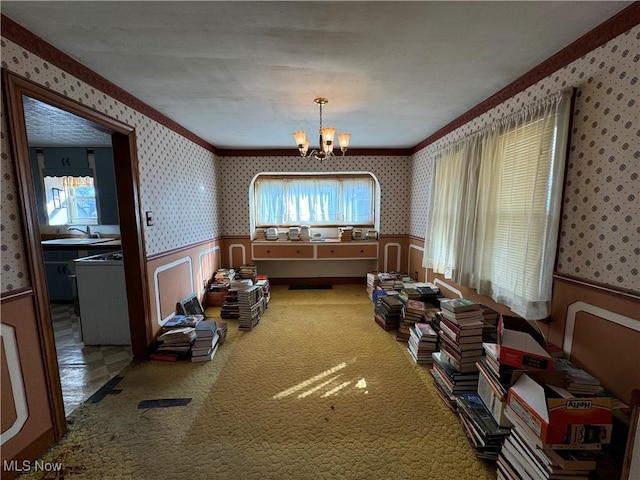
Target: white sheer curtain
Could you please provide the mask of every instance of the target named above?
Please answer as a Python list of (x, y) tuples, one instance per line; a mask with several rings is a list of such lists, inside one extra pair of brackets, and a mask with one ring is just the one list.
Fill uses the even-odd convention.
[(354, 177), (316, 178), (270, 178), (258, 179), (255, 184), (256, 225), (334, 225), (339, 224), (362, 225), (373, 225), (374, 184), (371, 177), (355, 176)]
[(485, 131), (463, 141), (444, 152), (437, 161), (425, 245), (424, 265), (464, 286), (469, 286), (503, 304), (526, 319), (540, 319), (548, 315), (551, 296), (552, 277), (557, 241), (570, 109), (571, 92), (561, 92), (532, 106)]

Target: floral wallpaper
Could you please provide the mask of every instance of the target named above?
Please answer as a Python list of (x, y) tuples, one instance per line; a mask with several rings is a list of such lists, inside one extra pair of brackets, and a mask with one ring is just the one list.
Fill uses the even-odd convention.
[(561, 89), (576, 87), (576, 95), (569, 158), (565, 175), (565, 189), (557, 268), (559, 273), (601, 283), (625, 290), (640, 291), (640, 80), (640, 25), (628, 31), (559, 70), (505, 102), (416, 153), (413, 158), (412, 176), (414, 180), (410, 207), (409, 234), (423, 238), (428, 227), (426, 215), (435, 153), (444, 146), (476, 131), (493, 120), (506, 116), (538, 98)]
[[(219, 183), (216, 178), (214, 154), (139, 112), (101, 92), (3, 37), (1, 42), (3, 67), (136, 128), (138, 151), (141, 208), (142, 212), (154, 211), (155, 226), (144, 226), (145, 248), (148, 256), (211, 239), (221, 234), (216, 209)], [(2, 243), (2, 293), (29, 285), (23, 247), (18, 199), (15, 190), (16, 181), (8, 142), (4, 111), (1, 136), (2, 144)]]
[[(144, 229), (146, 254), (150, 256), (223, 235), (249, 235), (248, 188), (252, 178), (259, 172), (334, 171), (369, 171), (378, 178), (381, 188), (381, 234), (409, 234), (423, 239), (427, 226), (427, 211), (435, 153), (446, 144), (457, 140), (541, 97), (560, 89), (575, 87), (577, 92), (566, 184), (558, 259), (558, 272), (625, 289), (640, 291), (639, 261), (640, 257), (640, 181), (640, 134), (638, 73), (640, 64), (640, 27), (635, 27), (561, 69), (410, 157), (396, 156), (348, 156), (318, 165), (296, 156), (216, 158), (210, 151), (78, 79), (4, 38), (1, 42), (3, 67), (135, 127), (138, 141), (141, 211), (154, 211), (155, 225)], [(26, 286), (29, 282), (22, 244), (21, 227), (14, 175), (3, 110), (1, 137), (2, 192), (1, 209), (2, 293)]]
[(373, 173), (380, 183), (381, 203), (380, 234), (406, 234), (408, 217), (410, 180), (410, 156), (351, 156), (347, 153), (346, 157), (337, 157), (321, 162), (298, 156), (268, 157), (219, 157), (218, 162), (218, 172), (223, 185), (220, 209), (222, 229), (225, 235), (249, 235), (249, 208), (248, 195), (250, 183), (256, 174), (263, 172), (351, 172), (364, 171)]

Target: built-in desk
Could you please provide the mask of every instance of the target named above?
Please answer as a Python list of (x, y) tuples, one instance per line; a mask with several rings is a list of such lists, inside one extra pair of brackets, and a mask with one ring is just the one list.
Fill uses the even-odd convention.
[(365, 276), (368, 271), (377, 269), (379, 244), (376, 240), (343, 242), (336, 239), (330, 239), (323, 241), (268, 241), (260, 240), (251, 242), (251, 253), (252, 261), (258, 265), (258, 271), (274, 278), (290, 277), (294, 278), (317, 277), (352, 277)]

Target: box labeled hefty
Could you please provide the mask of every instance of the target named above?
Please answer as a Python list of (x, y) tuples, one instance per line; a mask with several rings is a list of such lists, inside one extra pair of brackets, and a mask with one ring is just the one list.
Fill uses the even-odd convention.
[(577, 448), (598, 448), (602, 444), (610, 444), (612, 428), (611, 400), (607, 397), (575, 397), (563, 388), (564, 372), (558, 371), (520, 371), (514, 373), (513, 383), (508, 394), (507, 403), (516, 414), (542, 442), (555, 448), (565, 448), (569, 446)]
[(537, 330), (527, 321), (520, 318), (501, 315), (498, 326), (498, 344), (499, 356), (498, 360), (501, 365), (505, 365), (517, 368), (532, 368), (544, 370), (551, 370), (553, 359), (544, 346), (545, 342), (544, 338), (541, 333)]

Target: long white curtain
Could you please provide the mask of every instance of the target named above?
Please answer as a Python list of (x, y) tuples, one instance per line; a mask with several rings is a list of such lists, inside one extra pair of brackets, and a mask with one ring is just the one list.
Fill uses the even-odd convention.
[(561, 92), (530, 107), (498, 124), (443, 151), (436, 161), (428, 228), (425, 237), (424, 265), (462, 285), (475, 288), (480, 295), (487, 295), (528, 319), (540, 319), (548, 315), (551, 297), (553, 269), (556, 251), (570, 109), (570, 92)]
[(371, 177), (360, 176), (351, 178), (266, 178), (257, 180), (255, 184), (256, 204), (256, 225), (298, 225), (302, 224), (319, 225), (347, 224), (356, 225), (366, 225), (373, 224), (373, 206), (374, 184)]

